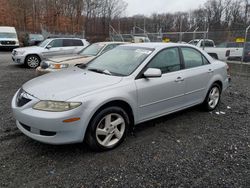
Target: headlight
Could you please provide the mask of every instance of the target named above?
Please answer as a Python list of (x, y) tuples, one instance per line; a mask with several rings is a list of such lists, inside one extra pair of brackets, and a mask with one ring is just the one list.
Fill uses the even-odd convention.
[(17, 55), (22, 55), (26, 52), (24, 51), (16, 51), (17, 53)]
[(33, 106), (33, 109), (37, 110), (53, 112), (59, 112), (68, 111), (74, 109), (78, 107), (83, 103), (79, 102), (68, 102), (52, 101), (41, 101), (39, 102)]
[(49, 68), (50, 67), (52, 69), (59, 69), (68, 68), (69, 66), (69, 64), (50, 64)]

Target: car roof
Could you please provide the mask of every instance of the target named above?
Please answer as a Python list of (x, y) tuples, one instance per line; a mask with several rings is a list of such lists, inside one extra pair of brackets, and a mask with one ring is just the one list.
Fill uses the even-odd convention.
[(107, 41), (103, 42), (97, 42), (92, 44), (101, 44), (105, 45), (112, 44), (128, 44), (128, 42), (121, 42), (113, 41), (115, 42), (111, 41)]
[(57, 37), (53, 37), (51, 38), (47, 38), (48, 40), (61, 39), (70, 39), (81, 40), (85, 40), (87, 39), (75, 38), (71, 38)]
[(16, 33), (16, 31), (14, 27), (2, 26), (0, 26), (0, 31), (3, 32), (11, 32)]
[(135, 43), (123, 45), (124, 46), (129, 46), (143, 48), (147, 48), (162, 49), (168, 47), (173, 47), (184, 46), (195, 47), (192, 45), (188, 44), (172, 43), (162, 43), (158, 42), (160, 43)]

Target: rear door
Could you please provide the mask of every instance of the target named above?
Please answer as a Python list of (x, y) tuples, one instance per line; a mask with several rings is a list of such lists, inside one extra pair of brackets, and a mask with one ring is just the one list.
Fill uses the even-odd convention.
[(83, 41), (79, 39), (72, 39), (72, 45), (74, 46), (73, 50), (74, 49), (73, 53), (78, 53), (79, 52), (85, 47)]
[(71, 54), (75, 54), (81, 50), (78, 50), (78, 46), (76, 44), (75, 39), (63, 39), (63, 54), (66, 55)]
[(185, 82), (183, 78), (183, 72), (178, 48), (168, 48), (158, 53), (150, 62), (145, 69), (150, 68), (156, 68), (162, 70), (162, 77), (158, 78), (146, 78), (140, 77), (134, 82), (136, 82), (138, 97), (138, 111), (140, 120), (138, 121), (143, 121), (149, 119), (169, 113), (183, 107), (184, 100)]
[(213, 75), (214, 70), (213, 70), (212, 66), (206, 58), (197, 50), (193, 48), (189, 47), (181, 47), (181, 51), (183, 56), (183, 60), (185, 65), (185, 69), (183, 72), (185, 79), (185, 106), (190, 106), (201, 103), (204, 99), (205, 98), (208, 85), (209, 81)]

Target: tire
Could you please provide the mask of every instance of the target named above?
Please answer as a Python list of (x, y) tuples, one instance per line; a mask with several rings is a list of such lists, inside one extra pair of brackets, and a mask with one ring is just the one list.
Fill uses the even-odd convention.
[(129, 117), (125, 110), (119, 107), (107, 107), (96, 114), (92, 119), (87, 130), (86, 137), (86, 141), (91, 150), (98, 151), (105, 151), (113, 149), (120, 145), (124, 140), (127, 134), (129, 127)]
[(40, 56), (34, 55), (28, 55), (25, 60), (25, 64), (30, 68), (34, 69), (38, 67), (39, 66), (41, 61), (39, 57)]
[(215, 83), (210, 87), (210, 88), (205, 99), (203, 103), (203, 106), (206, 111), (214, 111), (212, 110), (216, 109), (220, 102), (222, 89), (221, 88), (219, 84)]

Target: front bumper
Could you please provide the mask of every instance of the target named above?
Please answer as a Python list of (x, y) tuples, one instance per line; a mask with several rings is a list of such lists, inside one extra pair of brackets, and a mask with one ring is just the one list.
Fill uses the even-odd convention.
[(12, 53), (12, 59), (14, 63), (19, 64), (24, 64), (25, 62), (25, 56), (23, 55), (13, 55)]
[[(82, 114), (84, 110), (80, 107), (69, 111), (63, 112), (49, 112), (34, 110), (32, 107), (40, 100), (34, 98), (28, 103), (21, 107), (17, 107), (16, 102), (17, 93), (12, 100), (12, 109), (14, 117), (16, 120), (16, 124), (20, 131), (29, 137), (33, 139), (44, 143), (51, 144), (55, 145), (64, 144), (78, 143), (83, 141), (86, 128), (86, 123)], [(63, 120), (73, 118), (80, 117), (81, 120), (69, 123), (64, 123)]]

